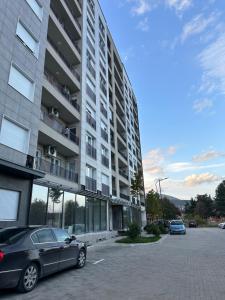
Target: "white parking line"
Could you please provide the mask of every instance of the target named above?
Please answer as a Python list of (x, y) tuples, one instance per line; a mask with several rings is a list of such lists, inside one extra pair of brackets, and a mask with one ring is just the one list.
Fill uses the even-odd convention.
[(103, 259), (96, 261), (93, 263), (95, 265), (105, 260)]

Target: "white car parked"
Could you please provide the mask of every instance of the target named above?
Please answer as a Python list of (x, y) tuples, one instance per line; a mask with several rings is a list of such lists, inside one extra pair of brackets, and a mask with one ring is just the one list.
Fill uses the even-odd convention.
[(224, 229), (225, 229), (225, 222), (221, 223), (219, 223), (218, 226), (219, 228)]

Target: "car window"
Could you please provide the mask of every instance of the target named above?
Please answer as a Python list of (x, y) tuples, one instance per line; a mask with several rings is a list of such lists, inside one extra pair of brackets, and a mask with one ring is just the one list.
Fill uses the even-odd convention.
[(38, 237), (36, 233), (35, 233), (31, 235), (31, 240), (32, 238), (33, 243), (39, 243)]
[(183, 222), (181, 221), (173, 221), (172, 220), (171, 225), (183, 225)]
[(53, 229), (54, 232), (56, 236), (56, 238), (58, 242), (62, 242), (71, 237), (69, 235), (65, 230), (61, 229)]
[(11, 244), (15, 243), (20, 239), (27, 233), (29, 229), (27, 228), (9, 228), (7, 229), (0, 229), (0, 244)]
[(36, 232), (36, 233), (39, 243), (46, 243), (55, 242), (55, 239), (53, 233), (51, 229), (43, 229)]

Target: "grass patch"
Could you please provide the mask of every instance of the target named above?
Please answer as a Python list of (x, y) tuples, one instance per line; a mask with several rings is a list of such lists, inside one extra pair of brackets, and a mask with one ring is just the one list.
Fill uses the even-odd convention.
[(161, 237), (160, 236), (146, 237), (140, 237), (142, 236), (138, 237), (134, 239), (128, 238), (130, 237), (123, 238), (119, 240), (116, 241), (116, 243), (124, 243), (128, 244), (141, 243), (150, 243), (159, 241)]

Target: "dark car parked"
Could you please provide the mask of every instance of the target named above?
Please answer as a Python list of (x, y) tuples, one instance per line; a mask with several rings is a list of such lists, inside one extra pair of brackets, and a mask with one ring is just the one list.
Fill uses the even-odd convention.
[(190, 221), (189, 220), (188, 226), (189, 224), (189, 228), (197, 228), (197, 226), (198, 226), (196, 221), (194, 220)]
[(76, 240), (75, 236), (70, 237), (66, 231), (62, 229), (54, 228), (44, 226), (42, 227), (19, 227), (0, 229), (0, 288), (12, 288), (16, 287), (21, 292), (29, 292), (36, 286), (38, 279), (66, 268), (73, 266), (80, 268), (84, 267), (86, 260), (87, 249), (85, 244)]

